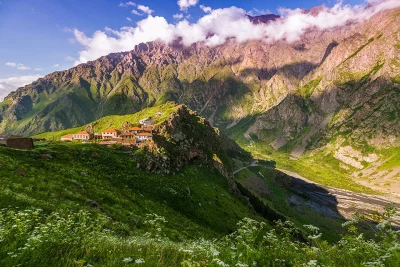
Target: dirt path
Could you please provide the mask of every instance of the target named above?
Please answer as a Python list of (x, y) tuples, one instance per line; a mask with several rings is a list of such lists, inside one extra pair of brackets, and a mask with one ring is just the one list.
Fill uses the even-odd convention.
[(233, 176), (234, 175), (242, 170), (243, 170), (250, 167), (254, 166), (258, 166), (258, 161), (253, 161), (250, 165), (243, 167), (233, 172)]

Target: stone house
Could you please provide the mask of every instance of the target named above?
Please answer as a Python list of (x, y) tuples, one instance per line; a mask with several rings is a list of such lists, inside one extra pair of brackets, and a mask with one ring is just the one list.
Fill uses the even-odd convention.
[(0, 145), (2, 145), (10, 148), (21, 149), (30, 149), (34, 148), (33, 139), (31, 138), (24, 137), (12, 135), (0, 135)]
[(68, 134), (63, 136), (59, 139), (62, 141), (73, 141), (74, 140), (73, 135), (74, 134)]
[(153, 127), (156, 123), (156, 121), (152, 120), (149, 119), (149, 120), (144, 121), (143, 125), (142, 123), (143, 127)]
[(153, 135), (152, 134), (152, 133), (147, 132), (143, 132), (136, 135), (136, 137), (137, 141), (140, 142), (148, 140), (151, 140)]
[(102, 132), (102, 138), (105, 139), (110, 139), (117, 138), (119, 134), (117, 130), (115, 129), (107, 129)]
[(86, 131), (82, 131), (80, 132), (79, 132), (75, 134), (73, 134), (73, 140), (91, 140), (93, 136), (91, 135), (93, 134), (91, 134)]

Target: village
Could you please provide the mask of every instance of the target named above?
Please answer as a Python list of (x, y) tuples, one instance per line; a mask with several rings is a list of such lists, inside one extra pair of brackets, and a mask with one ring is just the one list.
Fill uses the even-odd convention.
[[(116, 145), (120, 145), (124, 147), (135, 147), (139, 148), (153, 140), (153, 129), (156, 122), (150, 118), (143, 118), (135, 126), (131, 123), (127, 121), (123, 123), (121, 129), (117, 129), (111, 128), (104, 130), (99, 133), (95, 132), (93, 124), (86, 126), (85, 130), (72, 134), (68, 134), (61, 137), (59, 141), (67, 142), (78, 141), (84, 143), (89, 143), (89, 142), (107, 146)], [(34, 142), (45, 141), (45, 138), (34, 138), (8, 134), (0, 135), (0, 146), (3, 146), (16, 149), (34, 149)], [(158, 117), (163, 114), (159, 112), (155, 115)]]
[(73, 141), (82, 141), (82, 143), (90, 142), (94, 142), (103, 145), (109, 146), (118, 144), (122, 146), (129, 147), (141, 147), (145, 143), (152, 140), (153, 136), (153, 128), (156, 122), (148, 118), (144, 118), (139, 121), (140, 126), (134, 126), (129, 122), (124, 122), (121, 129), (117, 129), (111, 128), (104, 130), (99, 133), (95, 133), (91, 124), (83, 131), (78, 132), (74, 134), (68, 134), (61, 137), (60, 140), (68, 142)]

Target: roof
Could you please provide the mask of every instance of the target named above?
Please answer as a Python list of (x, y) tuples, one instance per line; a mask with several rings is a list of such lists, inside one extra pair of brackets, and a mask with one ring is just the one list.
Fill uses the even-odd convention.
[(12, 135), (0, 135), (0, 140), (8, 140), (11, 136)]
[(88, 135), (90, 134), (86, 131), (82, 131), (75, 134), (78, 135), (78, 134), (81, 135)]
[(147, 136), (151, 137), (153, 135), (151, 133), (145, 132), (144, 133), (140, 133), (136, 135), (139, 136)]
[(151, 125), (156, 124), (156, 121), (152, 120), (147, 120), (142, 123), (145, 125)]
[(2, 141), (10, 139), (14, 139), (29, 138), (27, 137), (13, 135), (7, 134), (5, 135), (0, 135), (0, 140), (4, 140)]
[(72, 138), (73, 136), (73, 134), (68, 134), (61, 137), (62, 138)]
[(106, 133), (114, 133), (118, 131), (114, 129), (113, 129), (107, 129), (101, 132)]
[(137, 127), (131, 127), (133, 128), (129, 128), (128, 130), (133, 131), (143, 130), (141, 129), (143, 128)]

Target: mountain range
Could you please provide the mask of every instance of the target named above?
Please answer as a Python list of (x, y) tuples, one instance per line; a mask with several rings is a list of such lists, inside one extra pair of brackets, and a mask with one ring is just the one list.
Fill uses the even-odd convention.
[[(396, 180), (400, 173), (398, 153), (400, 130), (400, 8), (379, 12), (363, 23), (352, 23), (328, 30), (310, 29), (297, 41), (291, 43), (284, 41), (267, 42), (259, 41), (238, 42), (232, 39), (220, 46), (211, 47), (199, 42), (185, 47), (177, 40), (169, 45), (159, 41), (140, 44), (131, 51), (111, 54), (67, 70), (52, 73), (8, 95), (0, 105), (0, 132), (27, 135), (33, 135), (48, 131), (55, 131), (80, 126), (105, 116), (129, 114), (170, 101), (185, 104), (235, 140), (243, 147), (268, 157), (284, 154), (287, 161), (297, 162), (298, 170), (308, 165), (326, 167), (339, 174), (346, 173), (344, 183), (357, 179), (357, 183), (378, 190), (400, 193), (400, 181)], [(268, 23), (280, 17), (273, 15), (249, 18), (255, 24)], [(313, 173), (317, 177), (328, 177), (322, 171)], [(317, 8), (310, 11), (311, 15), (319, 12)]]

